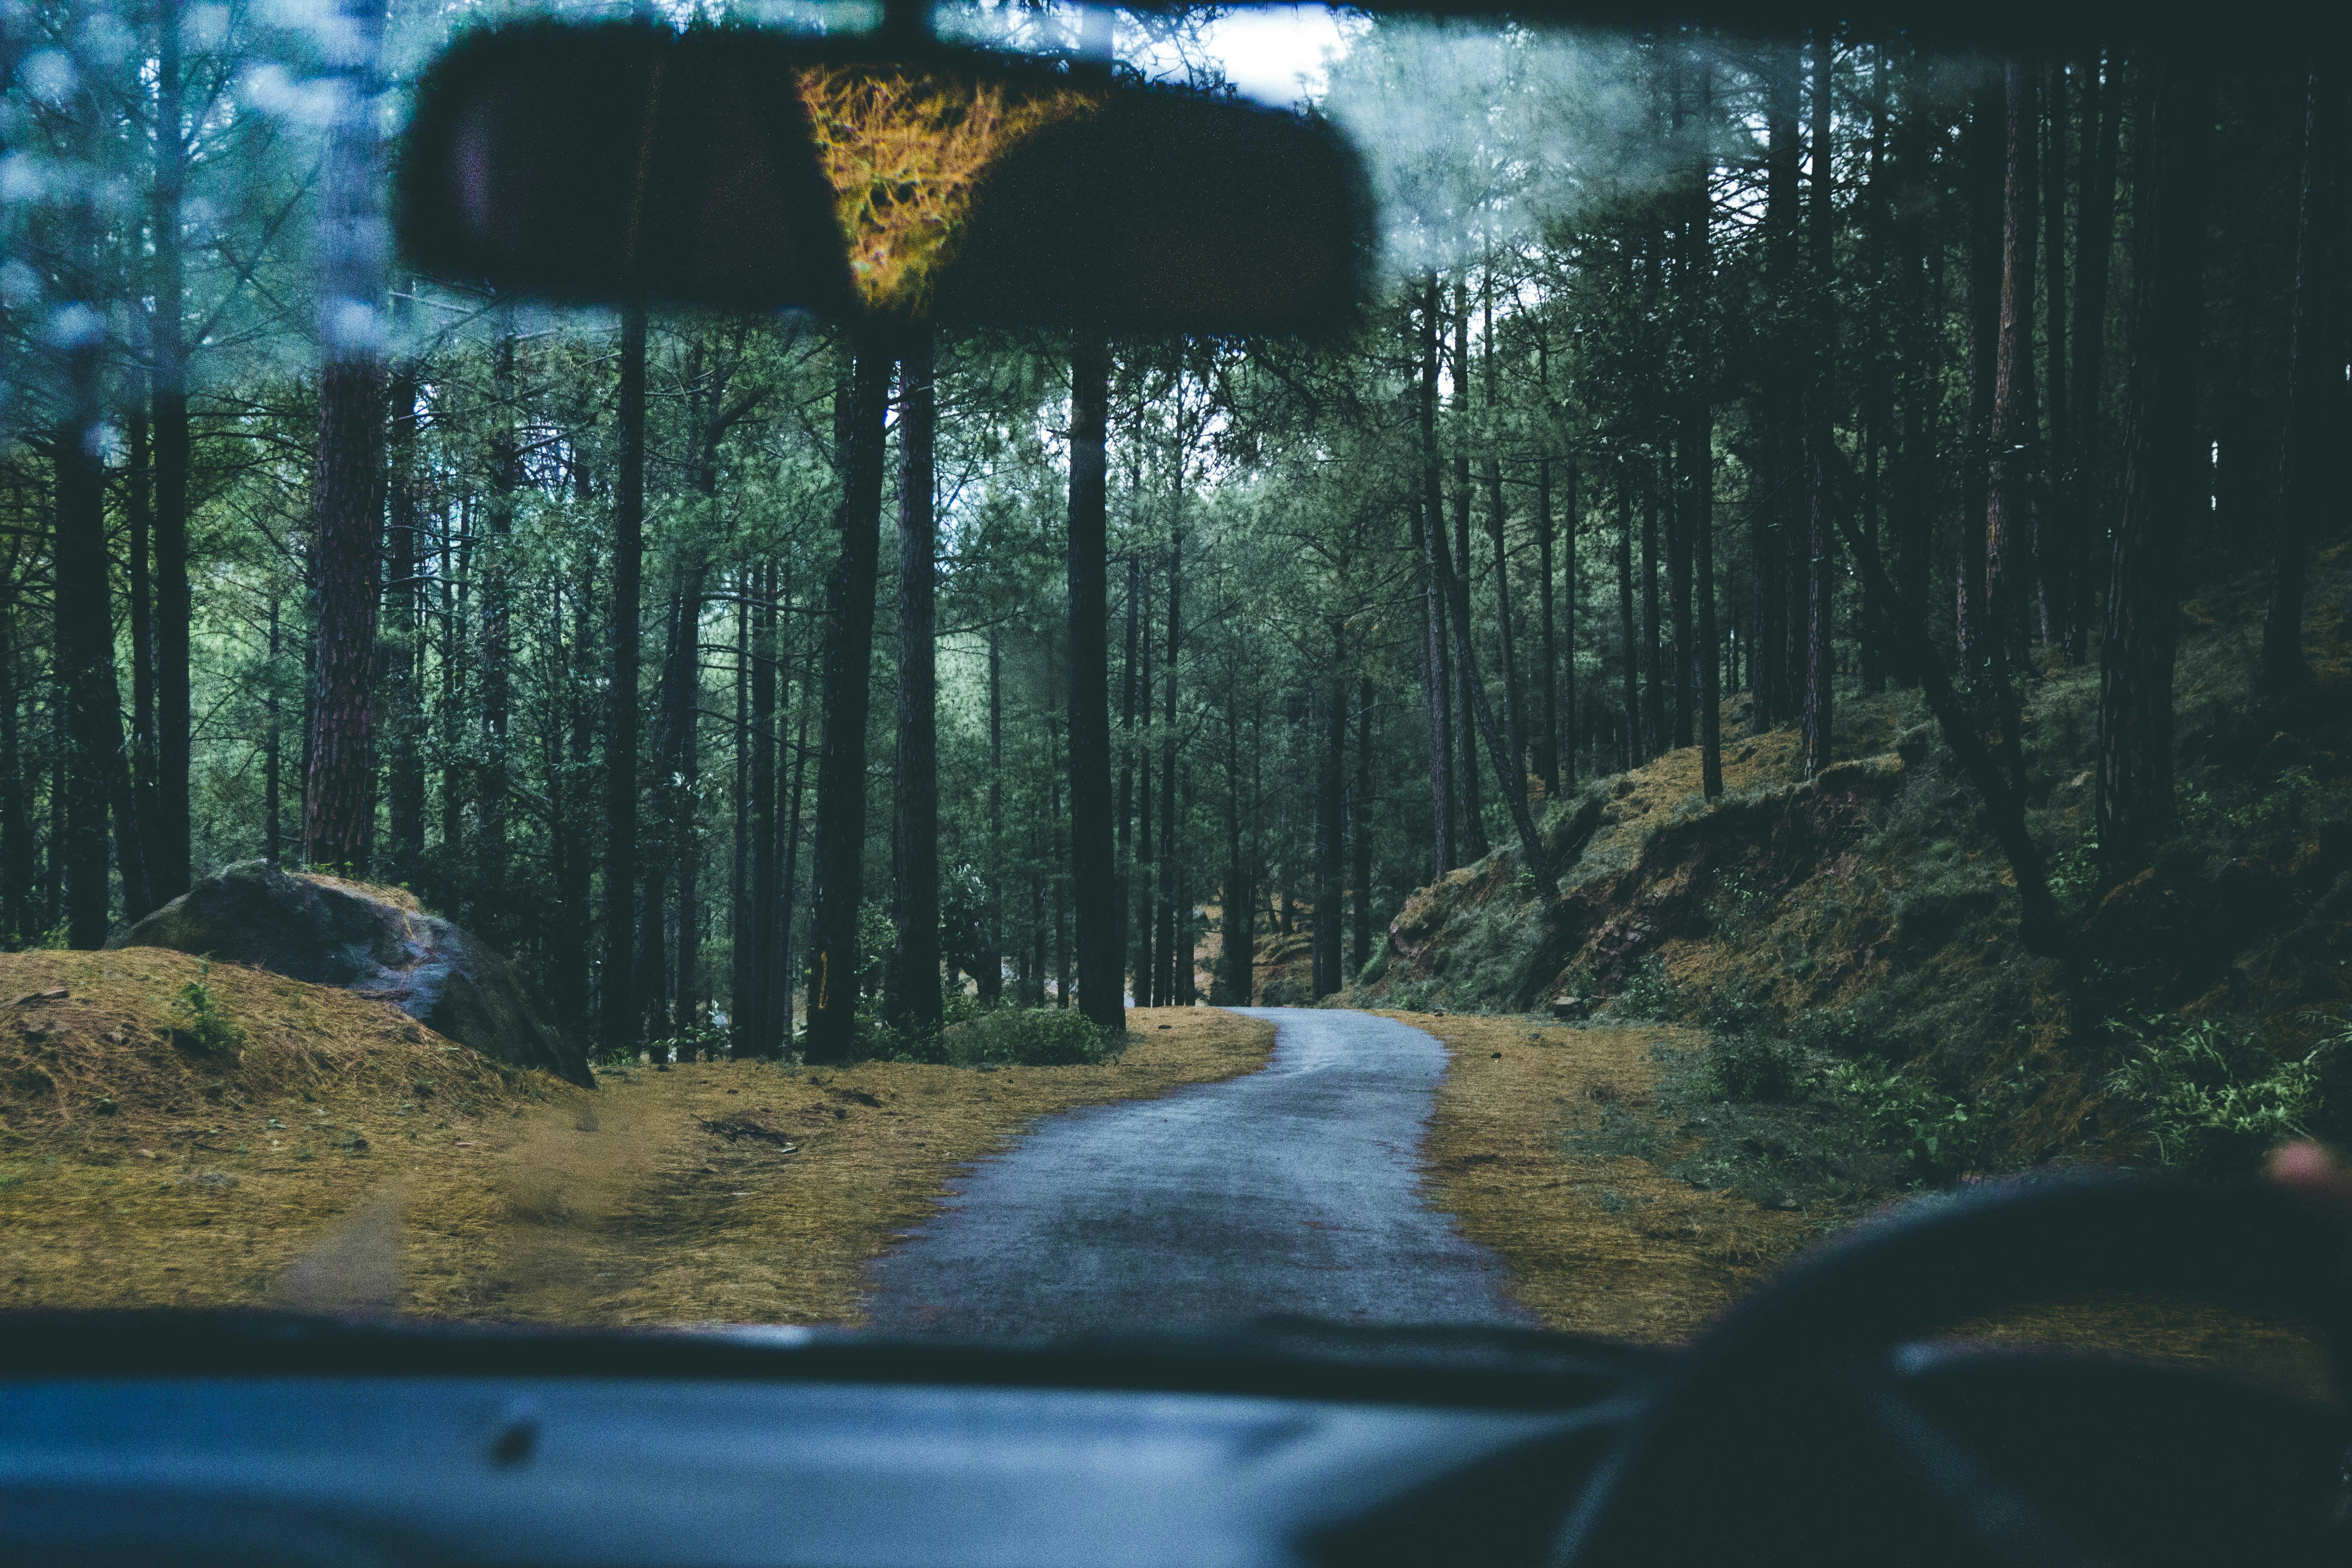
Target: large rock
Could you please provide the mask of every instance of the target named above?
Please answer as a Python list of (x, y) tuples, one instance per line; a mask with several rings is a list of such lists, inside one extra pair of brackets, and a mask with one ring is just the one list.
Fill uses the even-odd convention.
[(163, 947), (382, 997), (443, 1035), (504, 1063), (546, 1070), (578, 1085), (593, 1087), (583, 1050), (552, 1022), (540, 997), (510, 962), (455, 924), (422, 911), (405, 893), (322, 877), (287, 873), (260, 861), (234, 865), (136, 923), (118, 945)]

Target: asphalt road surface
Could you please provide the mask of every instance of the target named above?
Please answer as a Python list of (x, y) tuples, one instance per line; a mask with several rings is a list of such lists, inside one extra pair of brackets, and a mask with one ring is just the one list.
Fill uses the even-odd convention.
[(866, 1311), (878, 1331), (1017, 1338), (1296, 1313), (1349, 1323), (1533, 1324), (1534, 1318), (1503, 1298), (1500, 1260), (1456, 1235), (1451, 1216), (1424, 1207), (1417, 1156), (1445, 1058), (1441, 1044), (1422, 1030), (1361, 1013), (1302, 1009), (1247, 1009), (1277, 1024), (1277, 1045), (1266, 1068), (1243, 1078), (1186, 1088), (1161, 1099), (1088, 1108), (1047, 1119), (1007, 1152), (977, 1164), (936, 1217), (869, 1268)]

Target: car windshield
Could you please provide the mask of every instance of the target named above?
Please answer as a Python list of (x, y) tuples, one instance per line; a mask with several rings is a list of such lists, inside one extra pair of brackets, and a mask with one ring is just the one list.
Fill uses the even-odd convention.
[[(1365, 289), (1342, 329), (1305, 339), (948, 326), (878, 344), (814, 312), (565, 306), (421, 272), (392, 240), (393, 190), (417, 76), (457, 37), (543, 8), (320, 0), (10, 0), (0, 26), (0, 1306), (257, 1307), (619, 1325), (762, 1323), (1018, 1338), (1301, 1315), (1339, 1323), (1544, 1328), (1671, 1343), (1855, 1220), (1969, 1183), (2084, 1163), (2230, 1175), (2345, 1123), (2351, 561), (2321, 455), (2345, 425), (2340, 103), (2294, 60), (2217, 70), (2080, 41), (2000, 53), (1839, 26), (1780, 36), (1269, 8), (943, 5), (940, 37), (1298, 111), (1352, 147), (1373, 212)], [(2053, 1306), (1999, 1330), (2199, 1358), (2308, 1364), (2292, 1326), (2108, 1303)], [(864, 6), (658, 4), (647, 25), (850, 34), (878, 22)], [(910, 201), (887, 173), (835, 174), (843, 201)], [(1083, 227), (1105, 192), (1071, 187), (1054, 221)]]

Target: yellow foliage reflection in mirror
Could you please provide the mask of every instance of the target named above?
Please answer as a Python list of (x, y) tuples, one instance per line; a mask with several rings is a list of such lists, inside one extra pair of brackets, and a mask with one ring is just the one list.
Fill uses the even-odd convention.
[(1103, 105), (1106, 91), (1043, 82), (1003, 82), (860, 65), (805, 68), (795, 79), (848, 246), (854, 286), (869, 310), (915, 321), (928, 314), (937, 269), (951, 260), (963, 222), (991, 163), (1048, 125), (1092, 114)]

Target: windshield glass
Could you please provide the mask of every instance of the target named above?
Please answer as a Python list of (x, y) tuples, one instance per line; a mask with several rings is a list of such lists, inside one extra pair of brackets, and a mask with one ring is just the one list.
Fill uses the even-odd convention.
[[(1018, 1337), (1297, 1313), (1339, 1322), (1532, 1326), (1673, 1342), (1854, 1220), (1966, 1182), (2086, 1163), (2231, 1174), (2344, 1121), (2345, 605), (2352, 583), (2316, 456), (2344, 417), (2326, 175), (2299, 69), (2197, 84), (2099, 49), (2001, 59), (1843, 30), (1777, 37), (1381, 18), (1312, 6), (1135, 13), (990, 4), (941, 8), (940, 36), (1322, 117), (1360, 157), (1376, 213), (1369, 296), (1345, 332), (1311, 342), (940, 328), (877, 346), (809, 313), (564, 308), (417, 273), (392, 245), (388, 195), (416, 74), (486, 7), (16, 0), (0, 30), (0, 1305), (267, 1306), (640, 1325), (745, 1321)], [(2113, 1306), (2054, 1309), (2011, 1329), (2189, 1356), (2294, 1357), (2286, 1328), (2208, 1314), (2155, 1324)], [(852, 232), (920, 227), (869, 137), (830, 179)], [(961, 153), (893, 113), (889, 153), (946, 189)], [(810, 35), (874, 25), (857, 6), (729, 12)]]

